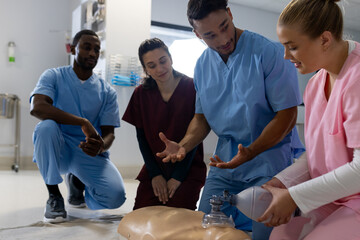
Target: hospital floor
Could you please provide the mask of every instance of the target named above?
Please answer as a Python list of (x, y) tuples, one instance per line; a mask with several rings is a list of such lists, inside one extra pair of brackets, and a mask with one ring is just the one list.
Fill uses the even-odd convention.
[[(123, 215), (131, 211), (134, 203), (138, 181), (130, 179), (124, 179), (127, 200), (120, 208), (113, 210), (103, 210), (93, 211), (86, 208), (82, 209), (70, 208), (66, 207), (70, 221), (66, 224), (47, 224), (42, 223), (45, 204), (48, 197), (48, 193), (41, 176), (37, 170), (20, 170), (19, 172), (9, 171), (0, 171), (0, 240), (19, 239), (23, 240), (32, 239), (49, 239), (46, 235), (51, 234), (51, 239), (85, 239), (89, 240), (96, 239), (125, 239), (117, 235), (116, 231), (118, 223)], [(67, 189), (64, 181), (59, 186), (60, 190), (63, 195), (64, 199), (67, 199)], [(75, 224), (79, 226), (79, 231), (73, 228)], [(63, 232), (58, 230), (63, 228)], [(113, 233), (106, 233), (110, 231)], [(109, 236), (106, 238), (102, 237)]]

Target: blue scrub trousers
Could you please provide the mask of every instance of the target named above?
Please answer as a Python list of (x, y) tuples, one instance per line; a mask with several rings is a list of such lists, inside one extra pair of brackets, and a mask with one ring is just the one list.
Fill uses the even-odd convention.
[[(217, 195), (218, 196), (223, 195), (223, 190), (228, 190), (230, 194), (236, 194), (250, 187), (255, 186), (260, 186), (271, 179), (271, 177), (261, 177), (257, 178), (252, 181), (248, 182), (236, 181), (222, 177), (210, 171), (205, 183), (199, 206), (199, 211), (202, 211), (206, 213), (210, 213), (211, 209), (210, 200), (213, 195)], [(252, 231), (252, 240), (268, 240), (271, 232), (273, 228), (267, 227), (262, 223), (259, 223), (250, 219), (238, 210), (236, 206), (232, 206), (227, 202), (225, 202), (220, 210), (228, 216), (232, 215), (232, 217), (235, 223), (235, 228), (245, 231)]]
[(52, 120), (44, 120), (38, 123), (33, 134), (34, 154), (34, 159), (46, 184), (51, 185), (57, 185), (63, 181), (61, 174), (72, 173), (80, 179), (85, 185), (85, 201), (88, 207), (93, 210), (100, 209), (112, 209), (120, 207), (126, 200), (123, 180), (119, 172), (115, 166), (110, 160), (107, 153), (92, 157), (84, 153), (78, 146), (81, 143), (79, 139), (62, 132), (58, 124)]

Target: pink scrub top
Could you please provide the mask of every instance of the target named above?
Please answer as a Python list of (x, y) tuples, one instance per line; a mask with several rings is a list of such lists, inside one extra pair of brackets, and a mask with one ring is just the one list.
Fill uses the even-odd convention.
[[(350, 54), (344, 64), (336, 80), (332, 91), (328, 101), (325, 96), (325, 84), (327, 76), (327, 70), (321, 69), (309, 82), (304, 93), (305, 115), (305, 140), (309, 171), (312, 178), (315, 178), (333, 170), (353, 160), (353, 148), (360, 148), (360, 44), (356, 42), (356, 47)], [(358, 193), (335, 201), (335, 204), (345, 205), (360, 213), (360, 193)]]

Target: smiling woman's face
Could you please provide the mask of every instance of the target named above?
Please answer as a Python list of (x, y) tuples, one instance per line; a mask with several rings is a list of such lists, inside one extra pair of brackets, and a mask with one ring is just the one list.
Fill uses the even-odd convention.
[(323, 48), (321, 40), (321, 36), (314, 39), (312, 39), (308, 36), (303, 34), (295, 28), (290, 26), (282, 25), (277, 25), (277, 33), (279, 40), (284, 46), (284, 58), (290, 60), (301, 74), (305, 74), (313, 72), (323, 67), (322, 61), (323, 57)]

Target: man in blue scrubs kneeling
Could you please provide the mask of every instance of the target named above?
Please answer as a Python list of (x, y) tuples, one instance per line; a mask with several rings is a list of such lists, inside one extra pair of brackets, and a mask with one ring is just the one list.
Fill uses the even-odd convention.
[[(211, 159), (211, 167), (205, 184), (200, 202), (199, 210), (209, 214), (211, 208), (209, 202), (212, 195), (221, 195), (225, 188), (234, 194), (252, 186), (261, 185), (269, 180), (276, 174), (291, 164), (295, 152), (299, 154), (304, 150), (294, 127), (296, 122), (297, 114), (297, 107), (301, 102), (296, 70), (290, 62), (283, 59), (283, 48), (280, 43), (275, 43), (258, 34), (234, 27), (232, 14), (227, 5), (227, 0), (190, 0), (188, 4), (187, 16), (196, 36), (204, 41), (208, 46), (198, 60), (195, 68), (194, 81), (197, 93), (195, 114), (183, 139), (178, 143), (168, 140), (161, 132), (160, 136), (166, 145), (165, 151), (157, 154), (166, 161), (181, 161), (183, 157), (205, 138), (211, 129), (218, 137), (218, 141), (214, 155)], [(253, 239), (267, 239), (272, 229), (261, 223), (253, 222), (241, 213), (237, 208), (225, 203), (222, 210), (228, 216), (232, 215), (235, 222), (236, 228), (253, 232)]]
[(65, 174), (69, 192), (68, 203), (76, 207), (81, 207), (86, 205), (91, 209), (111, 209), (120, 207), (125, 201), (125, 192), (122, 178), (118, 170), (110, 160), (108, 151), (114, 140), (114, 128), (120, 126), (119, 111), (116, 92), (108, 83), (93, 73), (93, 68), (96, 66), (100, 51), (100, 39), (92, 30), (82, 30), (75, 35), (71, 48), (71, 52), (74, 56), (73, 65), (46, 70), (41, 76), (35, 88), (31, 94), (31, 115), (41, 120), (36, 126), (33, 134), (34, 152), (33, 159), (37, 164), (49, 192), (49, 198), (46, 204), (44, 222), (60, 222), (66, 220), (67, 214), (64, 205), (64, 200), (57, 185), (63, 181), (61, 174)]

